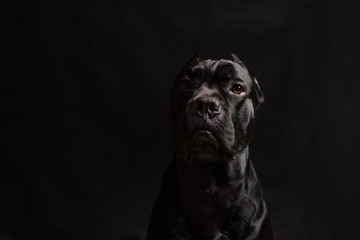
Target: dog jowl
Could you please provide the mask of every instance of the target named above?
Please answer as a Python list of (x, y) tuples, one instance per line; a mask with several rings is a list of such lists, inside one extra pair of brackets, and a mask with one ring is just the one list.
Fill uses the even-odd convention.
[(196, 55), (186, 64), (176, 78), (171, 90), (170, 117), (175, 146), (175, 155), (164, 176), (160, 192), (154, 206), (148, 228), (147, 239), (191, 239), (208, 240), (273, 239), (271, 225), (259, 182), (254, 169), (249, 158), (249, 146), (253, 133), (255, 111), (263, 101), (263, 95), (256, 79), (236, 56), (232, 54), (232, 60), (222, 60), (201, 59)]

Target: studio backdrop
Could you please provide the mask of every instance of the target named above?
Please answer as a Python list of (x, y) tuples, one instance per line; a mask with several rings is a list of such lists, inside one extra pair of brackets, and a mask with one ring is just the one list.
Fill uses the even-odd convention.
[(255, 135), (251, 144), (250, 155), (262, 184), (277, 240), (330, 239), (360, 239), (359, 224), (360, 155), (359, 151), (360, 93), (360, 2), (356, 0), (311, 1), (307, 0), (283, 1), (159, 1), (4, 1), (0, 2), (0, 60), (0, 122), (0, 240), (42, 239), (140, 239), (144, 239), (151, 210), (159, 189), (163, 173), (173, 157), (174, 148), (169, 123), (169, 90), (176, 75), (187, 60), (201, 49), (203, 58), (228, 59), (233, 52), (255, 73), (265, 96), (265, 101), (256, 112)]

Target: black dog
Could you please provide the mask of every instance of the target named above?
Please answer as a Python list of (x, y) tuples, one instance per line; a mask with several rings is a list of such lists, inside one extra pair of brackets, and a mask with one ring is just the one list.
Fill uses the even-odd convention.
[(175, 157), (164, 175), (162, 186), (154, 207), (150, 221), (146, 240), (180, 239), (211, 240), (234, 240), (247, 239), (268, 240), (273, 239), (272, 229), (258, 179), (249, 157), (249, 145), (253, 133), (254, 117), (254, 111), (263, 101), (263, 96), (257, 81), (238, 58), (232, 54), (234, 60), (200, 60), (198, 56), (194, 56), (184, 67), (175, 80), (171, 92), (170, 116), (175, 143)]

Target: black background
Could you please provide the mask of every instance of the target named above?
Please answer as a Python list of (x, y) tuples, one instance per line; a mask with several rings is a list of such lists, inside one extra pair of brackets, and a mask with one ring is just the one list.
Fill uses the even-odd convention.
[(360, 2), (356, 0), (330, 1), (214, 1), (77, 1), (24, 1), (1, 1), (1, 72), (1, 95), (0, 236), (0, 240), (36, 239), (144, 239), (148, 218), (161, 181), (162, 174), (172, 158), (173, 148), (168, 120), (168, 91), (174, 77), (186, 60), (198, 50), (202, 50), (206, 58), (229, 58), (231, 52), (236, 53), (256, 74), (266, 98), (265, 103), (258, 109), (254, 140), (251, 146), (251, 157), (260, 178), (278, 240), (293, 239), (359, 239), (359, 170), (360, 32)]

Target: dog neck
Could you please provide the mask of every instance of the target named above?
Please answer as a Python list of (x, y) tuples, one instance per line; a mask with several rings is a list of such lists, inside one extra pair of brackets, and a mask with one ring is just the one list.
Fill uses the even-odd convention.
[(185, 161), (181, 159), (176, 159), (177, 177), (179, 186), (179, 190), (182, 194), (191, 195), (200, 193), (209, 194), (215, 193), (221, 191), (231, 191), (231, 189), (238, 189), (242, 184), (246, 176), (246, 172), (249, 161), (249, 151), (248, 146), (235, 155), (233, 159), (224, 161), (220, 160), (212, 162), (198, 160), (194, 159), (193, 161)]
[(216, 229), (221, 229), (228, 220), (235, 208), (238, 208), (245, 201), (249, 198), (249, 184), (255, 173), (250, 161), (249, 160), (249, 150), (247, 146), (230, 161), (205, 162), (199, 161), (185, 161), (180, 159), (176, 159), (176, 164), (178, 191), (180, 201), (186, 214), (192, 223), (191, 226), (196, 226), (198, 234), (207, 233), (215, 234)]

